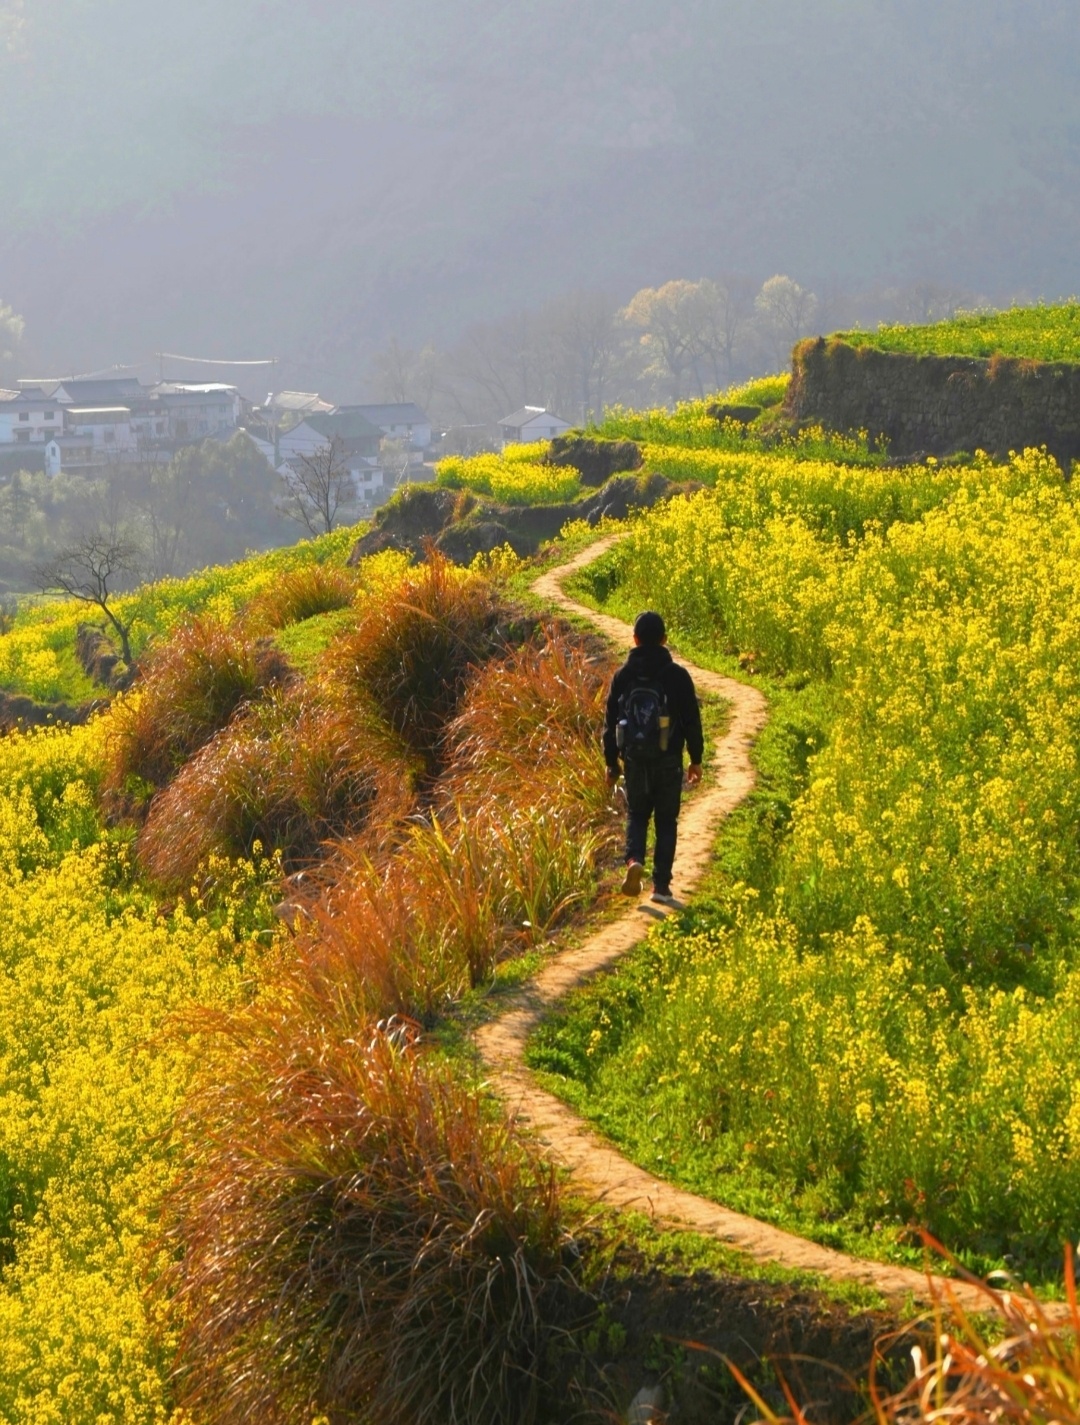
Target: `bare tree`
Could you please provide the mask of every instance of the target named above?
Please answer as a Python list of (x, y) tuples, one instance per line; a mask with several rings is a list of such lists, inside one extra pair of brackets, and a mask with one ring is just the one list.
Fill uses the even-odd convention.
[(886, 293), (894, 320), (919, 325), (951, 318), (960, 309), (970, 309), (978, 305), (978, 299), (971, 293), (965, 290), (927, 280), (922, 280), (902, 289), (892, 289)]
[(685, 372), (694, 368), (702, 352), (708, 300), (705, 283), (678, 279), (666, 283), (658, 289), (644, 288), (634, 295), (622, 314), (628, 324), (643, 331), (642, 342), (653, 352), (658, 369), (670, 377), (672, 400), (678, 402)]
[(178, 456), (168, 459), (161, 458), (141, 440), (137, 446), (119, 456), (105, 471), (102, 499), (102, 512), (107, 527), (115, 529), (134, 511), (140, 516), (140, 534), (144, 536), (145, 575), (151, 579), (170, 577), (177, 573), (185, 547), (193, 534), (196, 521), (195, 492), (190, 480), (185, 480), (181, 461)]
[(375, 354), (372, 365), (372, 372), (379, 400), (396, 403), (414, 402), (428, 412), (438, 387), (439, 358), (434, 346), (429, 343), (418, 352), (401, 346), (396, 337), (391, 339), (387, 346)]
[(123, 661), (131, 667), (133, 661), (130, 640), (132, 620), (122, 621), (110, 601), (116, 596), (116, 584), (138, 577), (141, 551), (137, 542), (125, 534), (98, 528), (78, 537), (35, 571), (40, 586), (45, 593), (59, 590), (77, 600), (99, 607), (119, 637)]
[(298, 455), (289, 462), (289, 474), (282, 476), (287, 492), (283, 507), (286, 514), (304, 526), (312, 537), (332, 532), (336, 526), (341, 507), (350, 502), (354, 493), (353, 477), (347, 466), (345, 448), (339, 437), (335, 438), (327, 444), (319, 447), (310, 455)]
[(542, 393), (549, 406), (567, 419), (579, 417), (583, 424), (591, 418), (601, 418), (604, 409), (606, 389), (619, 349), (625, 338), (619, 319), (619, 303), (607, 293), (587, 290), (573, 292), (546, 305), (538, 318), (543, 334), (548, 379)]
[(408, 473), (412, 462), (411, 446), (408, 439), (384, 437), (380, 443), (380, 464), (391, 485), (397, 486)]
[(764, 283), (754, 303), (767, 334), (772, 338), (778, 368), (785, 366), (791, 347), (808, 334), (819, 305), (816, 295), (785, 275), (776, 275)]
[(451, 354), (456, 377), (453, 392), (460, 417), (468, 423), (479, 419), (495, 421), (535, 398), (540, 382), (540, 371), (536, 351), (535, 315), (519, 311), (496, 322), (479, 323), (471, 327)]
[(713, 385), (718, 388), (725, 382), (730, 385), (736, 380), (737, 361), (744, 348), (754, 317), (755, 284), (749, 278), (732, 276), (717, 282), (706, 280), (700, 284), (703, 298), (699, 336), (700, 359), (706, 366), (711, 376)]

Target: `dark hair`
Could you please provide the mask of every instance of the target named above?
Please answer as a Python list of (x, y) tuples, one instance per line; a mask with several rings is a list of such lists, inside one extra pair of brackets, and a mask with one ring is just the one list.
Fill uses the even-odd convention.
[(654, 611), (645, 611), (638, 616), (635, 622), (633, 631), (635, 636), (642, 645), (649, 646), (661, 645), (666, 635), (666, 629), (663, 619), (660, 614)]

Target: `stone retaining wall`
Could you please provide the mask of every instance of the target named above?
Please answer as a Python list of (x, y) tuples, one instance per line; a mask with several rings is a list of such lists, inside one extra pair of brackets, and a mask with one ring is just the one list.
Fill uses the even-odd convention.
[(785, 414), (802, 422), (817, 422), (838, 431), (866, 430), (871, 437), (886, 436), (892, 455), (946, 454), (981, 449), (1000, 457), (1029, 446), (1046, 445), (1066, 470), (1080, 455), (1080, 364), (1046, 363), (997, 357), (988, 360), (889, 353), (820, 338), (802, 342), (793, 351), (793, 375), (785, 400)]

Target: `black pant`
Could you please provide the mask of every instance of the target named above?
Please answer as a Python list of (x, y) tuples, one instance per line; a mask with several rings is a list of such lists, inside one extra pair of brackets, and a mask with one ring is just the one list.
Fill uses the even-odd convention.
[(655, 889), (666, 892), (670, 886), (677, 836), (677, 821), (680, 809), (683, 778), (682, 755), (676, 758), (662, 757), (655, 760), (626, 760), (624, 766), (628, 812), (625, 853), (627, 861), (645, 862), (647, 835), (650, 819), (655, 819), (655, 842), (653, 868), (653, 884)]

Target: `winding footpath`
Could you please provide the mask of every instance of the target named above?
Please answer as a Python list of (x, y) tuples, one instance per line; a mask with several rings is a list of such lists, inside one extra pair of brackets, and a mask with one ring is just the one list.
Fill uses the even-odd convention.
[[(662, 1180), (627, 1160), (568, 1106), (538, 1085), (524, 1063), (526, 1041), (537, 1025), (570, 991), (610, 968), (619, 957), (643, 939), (651, 923), (667, 913), (648, 902), (629, 905), (626, 914), (600, 928), (583, 943), (554, 956), (535, 977), (512, 998), (506, 1011), (477, 1031), (476, 1042), (497, 1093), (571, 1174), (575, 1186), (609, 1206), (647, 1212), (660, 1226), (689, 1229), (720, 1240), (756, 1260), (843, 1282), (857, 1282), (891, 1299), (929, 1300), (928, 1276), (918, 1271), (852, 1257), (723, 1207)], [(730, 723), (713, 756), (714, 783), (685, 803), (680, 819), (675, 881), (681, 894), (692, 892), (706, 869), (719, 824), (751, 791), (756, 780), (749, 750), (768, 717), (766, 700), (759, 690), (685, 662), (698, 688), (731, 704)], [(616, 645), (629, 646), (633, 633), (627, 624), (573, 602), (561, 589), (561, 580), (599, 558), (620, 536), (616, 535), (588, 547), (570, 562), (541, 576), (532, 590), (553, 606), (585, 618)], [(949, 1289), (964, 1309), (988, 1310), (988, 1297), (970, 1284), (949, 1281)]]

